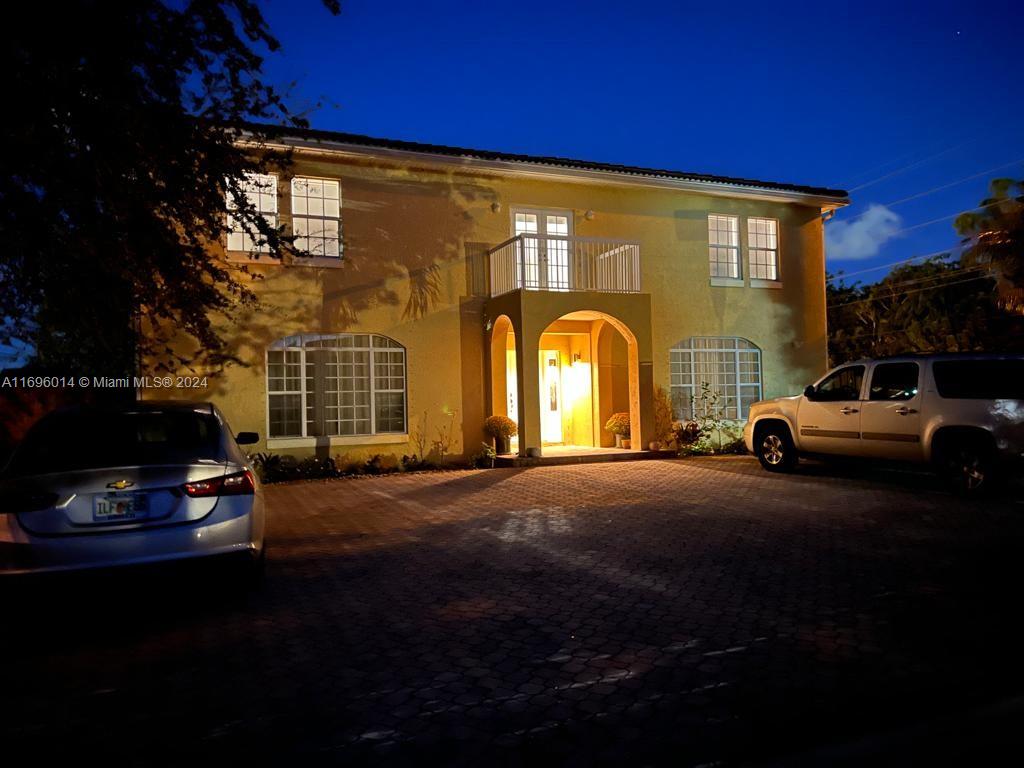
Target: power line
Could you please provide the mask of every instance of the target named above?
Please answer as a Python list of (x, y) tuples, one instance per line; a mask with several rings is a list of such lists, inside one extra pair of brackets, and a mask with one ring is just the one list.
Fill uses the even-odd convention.
[[(944, 282), (939, 284), (916, 288), (901, 292), (903, 296), (924, 291), (947, 287), (954, 285), (965, 283), (992, 276), (992, 272), (967, 278)], [(836, 309), (857, 304), (875, 301), (878, 301), (880, 297), (870, 297), (868, 298), (855, 300), (834, 305), (826, 308), (828, 309)]]
[(828, 279), (827, 282), (847, 278), (856, 275), (879, 270), (912, 262), (912, 261), (950, 254), (950, 250), (943, 250), (931, 253), (915, 256), (905, 259), (860, 270), (854, 272), (835, 275)]
[(922, 159), (851, 188), (848, 191), (852, 193), (863, 189), (932, 161), (953, 151), (976, 141), (980, 138), (980, 136), (973, 139), (959, 143)]
[[(872, 166), (866, 170), (860, 172), (847, 177), (851, 183), (870, 174), (896, 164), (908, 161), (918, 155), (921, 150), (918, 149), (909, 153), (905, 153), (894, 159)], [(945, 143), (944, 140), (938, 140), (930, 143), (924, 151), (928, 151)], [(835, 185), (841, 188), (845, 188), (848, 182), (842, 182)], [(983, 136), (988, 132), (980, 134)]]
[[(989, 174), (1001, 169), (1024, 163), (1024, 158), (1020, 158), (1014, 161), (993, 167), (956, 181), (934, 187), (907, 197), (881, 204), (884, 208), (898, 205), (933, 194), (936, 192), (944, 190)], [(871, 212), (870, 208), (848, 219), (833, 219), (838, 223), (848, 224), (858, 220)]]

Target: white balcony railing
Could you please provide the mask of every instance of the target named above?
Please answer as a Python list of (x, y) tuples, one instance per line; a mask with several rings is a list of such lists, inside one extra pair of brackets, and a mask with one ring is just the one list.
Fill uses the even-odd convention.
[(519, 234), (489, 251), (491, 297), (519, 289), (542, 291), (593, 291), (623, 293), (640, 293), (640, 248), (637, 242), (599, 238), (528, 234)]

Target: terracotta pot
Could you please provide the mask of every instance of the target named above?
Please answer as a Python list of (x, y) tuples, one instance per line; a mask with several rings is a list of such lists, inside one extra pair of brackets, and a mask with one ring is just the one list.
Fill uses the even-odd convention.
[(661, 446), (660, 442), (656, 441), (652, 441), (649, 445), (649, 451), (661, 451)]
[(621, 441), (621, 447), (625, 449), (631, 449), (631, 442), (630, 438), (623, 437)]

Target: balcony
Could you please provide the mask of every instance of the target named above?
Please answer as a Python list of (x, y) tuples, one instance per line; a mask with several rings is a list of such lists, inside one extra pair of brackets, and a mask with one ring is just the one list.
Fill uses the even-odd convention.
[(551, 235), (521, 234), (508, 240), (489, 251), (490, 279), (490, 295), (494, 297), (520, 289), (535, 291), (584, 291), (618, 293), (639, 293), (641, 289), (640, 276), (640, 247), (638, 242), (610, 239)]

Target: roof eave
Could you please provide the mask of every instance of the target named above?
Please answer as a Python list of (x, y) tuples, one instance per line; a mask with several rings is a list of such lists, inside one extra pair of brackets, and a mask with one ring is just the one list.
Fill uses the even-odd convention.
[(523, 176), (532, 176), (569, 181), (679, 190), (724, 197), (738, 197), (768, 201), (796, 203), (833, 210), (850, 204), (847, 196), (836, 196), (734, 183), (673, 177), (642, 171), (622, 171), (576, 167), (545, 162), (532, 162), (528, 160), (503, 160), (482, 158), (470, 155), (456, 155), (353, 143), (325, 138), (310, 139), (298, 136), (283, 135), (278, 138), (254, 143), (266, 147), (358, 157), (384, 157), (396, 160), (425, 162)]

